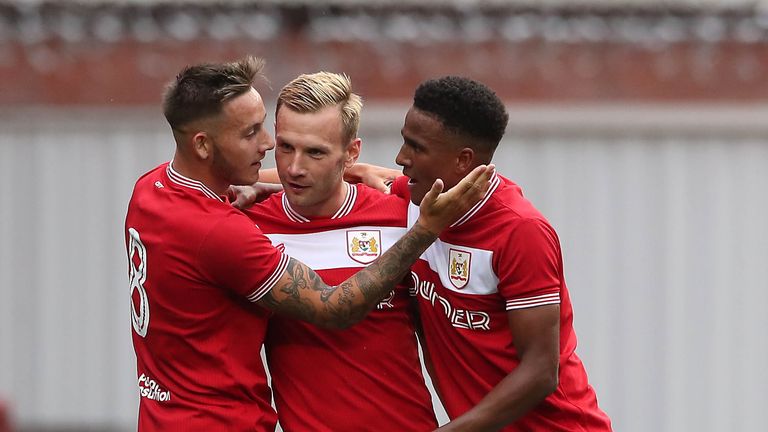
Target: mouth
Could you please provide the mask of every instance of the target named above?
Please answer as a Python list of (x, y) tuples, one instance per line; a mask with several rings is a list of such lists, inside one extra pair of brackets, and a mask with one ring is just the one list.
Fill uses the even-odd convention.
[(301, 185), (296, 183), (290, 182), (287, 183), (288, 189), (289, 189), (294, 192), (298, 193), (308, 188), (310, 186)]

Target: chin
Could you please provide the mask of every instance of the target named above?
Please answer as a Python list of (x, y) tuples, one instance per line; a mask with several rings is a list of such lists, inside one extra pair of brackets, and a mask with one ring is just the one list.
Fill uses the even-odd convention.
[(413, 195), (412, 194), (410, 199), (412, 203), (418, 206), (419, 206), (424, 197), (424, 195), (417, 196)]

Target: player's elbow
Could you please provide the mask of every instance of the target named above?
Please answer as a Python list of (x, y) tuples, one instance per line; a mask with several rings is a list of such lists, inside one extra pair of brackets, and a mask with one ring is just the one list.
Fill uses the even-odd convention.
[(539, 379), (537, 381), (538, 385), (537, 386), (541, 395), (542, 395), (542, 399), (553, 393), (557, 390), (559, 383), (559, 376), (557, 364), (553, 367), (547, 368), (541, 371), (539, 375)]

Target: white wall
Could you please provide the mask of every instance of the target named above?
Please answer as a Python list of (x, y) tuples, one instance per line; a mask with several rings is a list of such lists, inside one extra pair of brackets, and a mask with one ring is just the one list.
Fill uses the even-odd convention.
[[(495, 159), (500, 171), (522, 185), (527, 196), (548, 216), (560, 235), (565, 254), (566, 276), (574, 305), (579, 348), (602, 406), (612, 417), (616, 431), (762, 431), (768, 376), (766, 369), (768, 313), (768, 133), (760, 121), (765, 112), (749, 107), (710, 108), (703, 110), (611, 107), (573, 108), (511, 107), (512, 125)], [(135, 178), (172, 155), (172, 145), (158, 109), (103, 111), (0, 111), (0, 396), (10, 400), (19, 424), (87, 426), (132, 431), (136, 413), (135, 361), (130, 343), (129, 298), (122, 230), (125, 209)], [(405, 106), (368, 109), (363, 120), (364, 160), (392, 166)]]

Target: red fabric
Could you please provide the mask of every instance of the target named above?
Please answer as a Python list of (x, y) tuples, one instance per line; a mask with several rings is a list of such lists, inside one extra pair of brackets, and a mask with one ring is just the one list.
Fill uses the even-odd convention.
[[(138, 426), (139, 431), (193, 430), (273, 431), (276, 423), (276, 415), (270, 404), (271, 397), (260, 355), (269, 312), (249, 303), (248, 296), (255, 302), (268, 286), (264, 285), (288, 260), (273, 247), (249, 219), (200, 184), (177, 174), (163, 164), (140, 178), (136, 183), (126, 217), (126, 243), (130, 259), (131, 299), (139, 324), (134, 323), (133, 341), (137, 359), (137, 382), (140, 399)], [(142, 322), (146, 324), (145, 335), (141, 335)]]
[(2, 400), (0, 400), (0, 432), (12, 432), (10, 414), (9, 409), (6, 403)]
[[(413, 326), (408, 314), (409, 300), (407, 290), (402, 288), (384, 301), (361, 322), (346, 330), (325, 330), (293, 319), (274, 316), (270, 320), (266, 345), (268, 361), (280, 424), (288, 431), (432, 431), (437, 425), (432, 408), (430, 395), (424, 384)], [(272, 242), (285, 248), (285, 253), (311, 265), (327, 284), (339, 284), (366, 264), (351, 259), (347, 233), (363, 230), (380, 232), (382, 247), (376, 251), (381, 253), (406, 231), (406, 201), (395, 196), (386, 195), (362, 185), (356, 185), (357, 197), (350, 213), (336, 219), (323, 218), (302, 222), (290, 218), (283, 207), (282, 194), (274, 196), (248, 213)]]
[[(560, 372), (558, 389), (534, 408), (504, 431), (611, 431), (610, 418), (598, 407), (595, 394), (588, 382), (586, 372), (575, 351), (577, 341), (572, 324), (572, 307), (564, 278), (560, 246), (556, 233), (542, 215), (523, 196), (519, 186), (499, 175), (489, 197), (476, 212), (469, 214), (460, 225), (447, 229), (414, 267), (415, 289), (429, 353), (433, 362), (435, 374), (433, 378), (449, 417), (456, 418), (474, 406), (519, 364), (507, 316), (510, 309), (560, 303)], [(468, 274), (468, 280), (452, 279), (456, 274), (454, 261), (470, 263), (461, 275)], [(407, 198), (406, 180), (398, 179), (392, 190)], [(411, 203), (409, 207), (409, 224), (414, 222), (419, 209)]]

